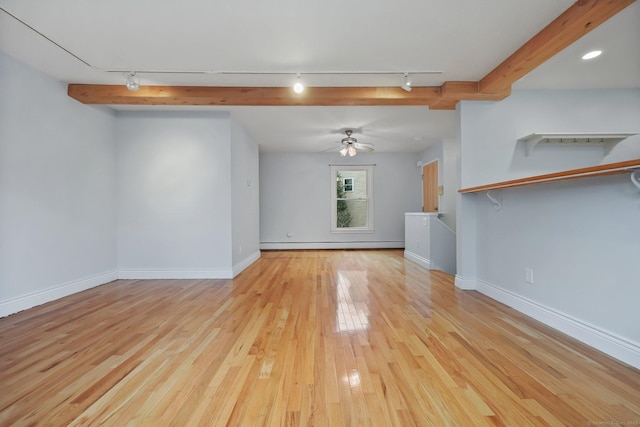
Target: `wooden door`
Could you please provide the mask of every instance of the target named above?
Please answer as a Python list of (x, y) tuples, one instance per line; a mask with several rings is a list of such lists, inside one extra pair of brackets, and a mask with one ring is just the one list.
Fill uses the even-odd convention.
[(438, 188), (438, 162), (435, 161), (423, 166), (423, 212), (438, 212), (439, 207)]

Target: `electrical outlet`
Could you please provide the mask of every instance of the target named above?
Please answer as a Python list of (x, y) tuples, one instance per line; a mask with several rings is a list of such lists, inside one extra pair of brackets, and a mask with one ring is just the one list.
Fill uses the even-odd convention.
[(533, 275), (533, 270), (530, 268), (526, 268), (524, 269), (525, 277), (525, 282), (531, 284), (535, 283), (534, 282)]

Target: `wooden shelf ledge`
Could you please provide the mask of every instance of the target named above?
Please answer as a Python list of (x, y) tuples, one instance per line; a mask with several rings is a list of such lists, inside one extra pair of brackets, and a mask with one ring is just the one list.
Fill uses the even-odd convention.
[(536, 184), (560, 181), (579, 178), (619, 174), (632, 171), (636, 169), (640, 169), (640, 159), (607, 164), (584, 168), (570, 170), (507, 181), (500, 182), (474, 187), (460, 189), (458, 193), (473, 193), (491, 190), (517, 187)]

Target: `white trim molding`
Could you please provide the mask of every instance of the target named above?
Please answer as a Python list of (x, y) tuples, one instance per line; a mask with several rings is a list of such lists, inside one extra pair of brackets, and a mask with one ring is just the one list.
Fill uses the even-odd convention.
[(141, 280), (148, 279), (233, 279), (233, 270), (231, 269), (173, 269), (120, 269), (118, 272), (118, 279), (137, 279)]
[(110, 271), (68, 282), (46, 289), (6, 300), (0, 302), (0, 317), (4, 317), (36, 306), (50, 302), (63, 297), (114, 281), (118, 279), (118, 273), (115, 271)]
[(234, 266), (233, 267), (233, 276), (234, 278), (244, 270), (256, 261), (261, 257), (261, 253), (260, 250), (258, 250)]
[(477, 289), (477, 284), (476, 279), (472, 278), (466, 278), (456, 274), (455, 277), (455, 287), (462, 290), (473, 290)]
[(404, 257), (409, 260), (429, 270), (438, 269), (432, 261), (412, 252), (405, 249), (404, 253)]
[(260, 250), (309, 250), (332, 249), (404, 249), (405, 245), (405, 241), (353, 241), (349, 242), (260, 242)]
[(535, 319), (576, 339), (640, 370), (640, 344), (631, 340), (546, 306), (482, 280), (475, 280), (478, 291)]

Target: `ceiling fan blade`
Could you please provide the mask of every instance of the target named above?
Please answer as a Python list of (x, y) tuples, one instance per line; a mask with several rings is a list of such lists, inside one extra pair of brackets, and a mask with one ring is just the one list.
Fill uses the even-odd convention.
[(335, 146), (337, 147), (333, 147), (320, 151), (320, 153), (322, 153), (330, 151), (338, 150), (341, 147)]
[(356, 149), (364, 151), (374, 151), (374, 145), (369, 143), (354, 143), (353, 145)]

